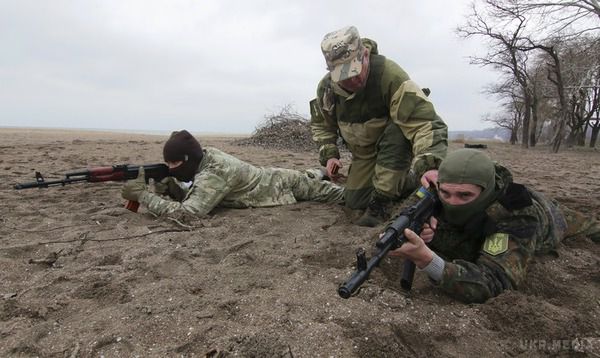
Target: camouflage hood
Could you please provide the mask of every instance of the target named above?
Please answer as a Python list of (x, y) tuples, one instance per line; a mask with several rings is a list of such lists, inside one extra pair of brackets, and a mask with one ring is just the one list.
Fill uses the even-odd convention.
[(438, 181), (439, 185), (450, 184), (474, 185), (482, 189), (475, 199), (466, 203), (455, 204), (445, 201), (442, 197), (441, 203), (443, 207), (443, 217), (447, 222), (456, 227), (463, 227), (482, 215), (485, 210), (496, 200), (498, 192), (496, 188), (496, 174), (494, 162), (484, 153), (480, 151), (472, 149), (458, 149), (448, 154), (439, 166), (438, 173)]

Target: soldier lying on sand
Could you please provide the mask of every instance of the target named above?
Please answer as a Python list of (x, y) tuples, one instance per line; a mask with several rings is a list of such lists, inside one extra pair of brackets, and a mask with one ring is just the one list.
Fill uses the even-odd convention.
[(465, 302), (483, 302), (507, 289), (518, 289), (525, 282), (528, 265), (535, 254), (546, 253), (554, 249), (562, 239), (580, 235), (589, 237), (595, 242), (600, 242), (600, 223), (566, 207), (523, 185), (514, 183), (509, 170), (493, 162), (482, 152), (472, 149), (460, 149), (449, 154), (441, 163), (438, 174), (437, 186), (441, 204), (440, 213), (426, 225), (419, 236), (412, 231), (404, 230), (408, 242), (390, 254), (404, 257), (412, 261), (427, 274), (436, 285), (449, 294)]
[[(214, 148), (203, 149), (197, 140), (186, 129), (178, 132), (173, 132), (163, 149), (164, 160), (168, 165), (171, 176), (155, 184), (154, 193), (148, 190), (142, 170), (136, 180), (129, 181), (122, 187), (122, 197), (128, 200), (138, 201), (156, 215), (175, 214), (190, 214), (197, 217), (204, 216), (217, 206), (234, 208), (265, 207), (290, 204), (300, 201), (343, 202), (343, 188), (331, 182), (322, 180), (323, 176), (320, 170), (308, 170), (303, 172), (289, 169), (256, 167)], [(181, 183), (193, 181), (189, 188)]]

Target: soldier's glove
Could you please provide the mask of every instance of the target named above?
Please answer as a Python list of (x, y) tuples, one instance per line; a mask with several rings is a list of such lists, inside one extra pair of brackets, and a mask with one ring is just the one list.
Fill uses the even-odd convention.
[(147, 186), (145, 180), (145, 175), (144, 168), (140, 166), (138, 177), (135, 179), (127, 182), (122, 188), (121, 194), (124, 199), (132, 201), (138, 202), (141, 195), (147, 190)]
[(164, 178), (159, 182), (154, 182), (154, 191), (156, 194), (163, 195), (168, 195), (170, 191), (172, 185), (176, 185), (174, 182), (174, 178), (169, 176)]
[(170, 177), (166, 177), (159, 182), (154, 182), (154, 193), (161, 195), (167, 195), (173, 199), (178, 201), (182, 201), (185, 195), (184, 191), (174, 178), (169, 176)]

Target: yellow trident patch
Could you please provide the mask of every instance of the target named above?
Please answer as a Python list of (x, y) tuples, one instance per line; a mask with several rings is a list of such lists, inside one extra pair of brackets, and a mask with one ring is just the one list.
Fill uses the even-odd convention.
[(494, 233), (496, 234), (489, 235), (486, 239), (483, 246), (483, 251), (493, 256), (495, 256), (505, 252), (508, 250), (508, 239), (509, 235), (505, 233)]

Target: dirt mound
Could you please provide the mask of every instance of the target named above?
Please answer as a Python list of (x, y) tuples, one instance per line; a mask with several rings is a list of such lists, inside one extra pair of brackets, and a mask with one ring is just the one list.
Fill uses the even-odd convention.
[(318, 147), (312, 139), (310, 127), (310, 121), (294, 111), (291, 106), (285, 106), (279, 113), (266, 115), (264, 121), (260, 123), (250, 138), (243, 139), (233, 142), (238, 145), (252, 145), (270, 149), (281, 149), (293, 151), (314, 151)]

